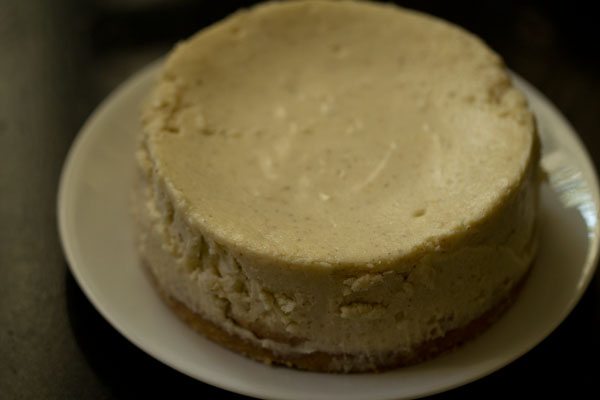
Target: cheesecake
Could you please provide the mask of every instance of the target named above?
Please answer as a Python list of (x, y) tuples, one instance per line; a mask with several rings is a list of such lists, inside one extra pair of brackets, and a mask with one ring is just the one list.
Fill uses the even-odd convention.
[(183, 320), (206, 337), (230, 349), (260, 361), (316, 371), (339, 372), (376, 371), (413, 364), (434, 357), (482, 333), (511, 304), (526, 279), (536, 253), (539, 173), (539, 146), (534, 119), (523, 95), (514, 87), (502, 59), (473, 34), (438, 18), (392, 5), (358, 1), (312, 1), (268, 2), (236, 13), (178, 44), (166, 58), (155, 86), (143, 108), (136, 155), (138, 175), (134, 210), (140, 259), (164, 299)]

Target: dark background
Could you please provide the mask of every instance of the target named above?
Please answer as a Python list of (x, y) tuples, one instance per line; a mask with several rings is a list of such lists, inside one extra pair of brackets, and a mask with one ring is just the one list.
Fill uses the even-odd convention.
[[(118, 334), (91, 306), (71, 276), (59, 244), (56, 226), (56, 190), (62, 163), (73, 138), (90, 112), (113, 88), (145, 64), (166, 53), (175, 42), (249, 2), (228, 1), (102, 0), (11, 1), (0, 0), (0, 399), (114, 399), (194, 396), (198, 398), (242, 398), (185, 377), (143, 353)], [(574, 125), (598, 165), (600, 112), (599, 27), (591, 2), (559, 2), (557, 7), (540, 2), (505, 2), (406, 1), (401, 4), (437, 15), (459, 24), (479, 35), (504, 57), (510, 67), (544, 92)], [(514, 363), (484, 379), (438, 396), (442, 398), (532, 396), (548, 397), (563, 391), (573, 397), (593, 397), (597, 391), (600, 327), (600, 279), (597, 273), (586, 294), (568, 319), (545, 341)]]

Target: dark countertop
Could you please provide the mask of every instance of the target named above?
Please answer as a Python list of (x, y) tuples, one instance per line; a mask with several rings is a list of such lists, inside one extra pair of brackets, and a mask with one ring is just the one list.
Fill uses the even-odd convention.
[[(242, 398), (188, 378), (144, 354), (113, 329), (93, 308), (72, 278), (60, 247), (56, 225), (56, 191), (63, 160), (76, 133), (92, 110), (112, 89), (140, 67), (165, 53), (176, 41), (249, 2), (230, 1), (102, 0), (11, 1), (0, 0), (0, 213), (0, 399), (116, 399), (189, 395), (210, 398)], [(600, 34), (593, 6), (567, 2), (552, 7), (541, 1), (467, 2), (439, 1), (400, 2), (456, 22), (479, 35), (504, 57), (508, 65), (547, 95), (574, 125), (598, 165), (600, 158)], [(598, 272), (580, 303), (560, 327), (533, 350), (505, 368), (485, 378), (436, 397), (447, 398), (526, 395), (549, 396), (565, 390), (577, 398), (596, 390), (599, 369), (593, 366), (598, 360), (600, 345), (600, 280)]]

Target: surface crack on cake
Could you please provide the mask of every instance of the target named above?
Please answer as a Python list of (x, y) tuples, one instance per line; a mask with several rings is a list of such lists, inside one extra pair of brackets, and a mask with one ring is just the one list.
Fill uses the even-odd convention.
[(162, 297), (183, 320), (213, 341), (260, 361), (317, 371), (338, 372), (377, 371), (420, 362), (455, 347), (483, 332), (510, 305), (526, 278), (536, 254), (539, 174), (539, 144), (534, 120), (521, 93), (514, 88), (500, 58), (474, 36), (447, 22), (396, 6), (357, 1), (301, 1), (266, 3), (233, 15), (179, 44), (167, 58), (161, 75), (144, 108), (136, 155), (138, 170), (135, 205), (140, 256)]

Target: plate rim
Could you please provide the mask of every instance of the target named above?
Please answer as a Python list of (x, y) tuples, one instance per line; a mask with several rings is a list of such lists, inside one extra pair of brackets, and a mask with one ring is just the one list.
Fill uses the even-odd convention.
[[(275, 398), (267, 389), (253, 391), (237, 386), (225, 377), (220, 380), (209, 377), (200, 377), (149, 347), (139, 335), (126, 330), (112, 317), (109, 309), (98, 298), (81, 269), (76, 266), (76, 260), (81, 259), (73, 241), (69, 239), (70, 226), (73, 222), (68, 217), (74, 197), (69, 195), (73, 192), (76, 169), (73, 167), (93, 136), (93, 126), (103, 117), (110, 105), (155, 75), (164, 58), (159, 58), (136, 72), (118, 86), (97, 106), (84, 123), (74, 139), (64, 160), (58, 185), (56, 209), (60, 241), (68, 266), (78, 285), (94, 307), (110, 325), (136, 347), (160, 362), (191, 378), (220, 388), (252, 397)], [(589, 267), (583, 279), (581, 288), (571, 300), (550, 330), (541, 334), (534, 343), (527, 346), (501, 362), (481, 370), (479, 374), (473, 374), (465, 379), (418, 393), (418, 397), (436, 394), (468, 384), (499, 370), (525, 354), (554, 332), (572, 311), (588, 288), (598, 263), (600, 238), (600, 224), (595, 225), (594, 239), (588, 236), (587, 242), (589, 246), (585, 263)], [(579, 161), (579, 166), (585, 167), (586, 181), (590, 185), (589, 190), (592, 193), (597, 215), (600, 201), (600, 187), (597, 173), (587, 149), (573, 127), (554, 105), (536, 88), (524, 79), (513, 73), (513, 77), (519, 87), (535, 98), (537, 102), (551, 114), (562, 127), (572, 149), (584, 156)], [(288, 395), (285, 399), (296, 399), (298, 395)], [(383, 400), (388, 397), (376, 397)]]

